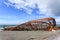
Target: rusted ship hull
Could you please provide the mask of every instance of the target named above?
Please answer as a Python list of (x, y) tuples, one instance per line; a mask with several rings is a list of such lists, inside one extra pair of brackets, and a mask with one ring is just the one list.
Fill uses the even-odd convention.
[(7, 27), (2, 30), (7, 31), (5, 30), (9, 31), (30, 31), (35, 30), (33, 31), (41, 30), (52, 31), (52, 29), (57, 30), (58, 28), (56, 26), (56, 22), (54, 18), (45, 18), (41, 19), (29, 21), (25, 23), (18, 25), (14, 27)]

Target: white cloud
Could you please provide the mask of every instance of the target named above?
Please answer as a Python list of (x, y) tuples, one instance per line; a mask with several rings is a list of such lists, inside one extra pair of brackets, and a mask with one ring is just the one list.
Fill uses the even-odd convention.
[[(8, 2), (4, 2), (4, 4), (6, 4), (7, 6), (12, 6), (18, 9), (21, 9), (22, 8), (25, 9), (28, 14), (32, 14), (32, 9), (36, 7), (36, 3), (38, 5), (39, 10), (44, 8), (45, 3), (43, 3), (44, 1), (41, 0), (25, 0), (25, 1), (22, 1), (22, 0), (8, 0)], [(43, 11), (45, 11), (45, 9)], [(42, 4), (44, 4), (42, 5)], [(45, 2), (46, 2), (46, 1)], [(42, 10), (41, 11), (42, 11)], [(39, 12), (40, 13), (40, 12)]]
[[(22, 9), (21, 8), (25, 9), (28, 14), (32, 14), (32, 10), (34, 8), (36, 8), (36, 3), (38, 8), (39, 8), (39, 12), (38, 13), (50, 16), (60, 16), (59, 13), (60, 15), (60, 0), (24, 0), (26, 1), (20, 0), (6, 0), (9, 2), (4, 2), (8, 7), (9, 5), (14, 7), (18, 9)], [(32, 8), (32, 9), (31, 9), (31, 8)]]
[(55, 19), (57, 24), (60, 24), (60, 19), (58, 18), (56, 19)]
[[(3, 15), (5, 16), (1, 16), (0, 14), (0, 24), (17, 24), (24, 23), (16, 16), (11, 16), (13, 15), (9, 16), (10, 15), (7, 16)], [(16, 18), (17, 18), (17, 19), (16, 20)]]
[(1, 18), (4, 19), (14, 19), (18, 17), (14, 15), (0, 15), (0, 20)]
[(0, 16), (0, 18), (9, 19), (10, 18), (14, 18), (11, 16)]
[[(25, 0), (25, 1), (22, 1), (22, 0), (8, 0), (8, 2), (4, 2), (7, 6), (12, 6), (18, 9), (20, 9), (22, 8), (25, 9), (28, 14), (30, 14), (30, 15), (32, 14), (32, 10), (34, 8), (37, 6), (35, 4), (37, 4), (38, 8), (39, 8), (39, 12), (37, 13), (43, 14), (48, 16), (60, 16), (60, 1), (59, 0), (56, 1), (56, 0)], [(60, 23), (60, 19), (59, 18), (58, 19), (56, 19), (56, 21), (57, 23)], [(31, 8), (32, 8), (32, 9)]]
[[(39, 9), (37, 13), (40, 14), (41, 14), (45, 15), (49, 17), (49, 16), (60, 16), (60, 0), (23, 0), (25, 1), (21, 0), (8, 0), (5, 2), (3, 3), (9, 7), (10, 6), (11, 6), (17, 9), (22, 10), (22, 9), (26, 10), (27, 13), (31, 15), (34, 14), (32, 12), (34, 8), (38, 8)], [(60, 23), (60, 18), (59, 20), (60, 17), (58, 17), (56, 20), (57, 23)], [(37, 6), (36, 7), (36, 5), (37, 5)]]
[(25, 9), (28, 14), (32, 14), (32, 12), (33, 10), (31, 9), (36, 8), (36, 3), (37, 5), (37, 6), (39, 9), (38, 13), (41, 14), (43, 14), (49, 16), (60, 16), (59, 13), (60, 15), (60, 10), (59, 12), (60, 8), (60, 0), (23, 0), (25, 1), (21, 0), (8, 0), (8, 2), (3, 2), (8, 6), (12, 6), (18, 9), (22, 9), (21, 8)]
[(1, 18), (0, 23), (1, 24), (17, 24), (24, 23), (18, 20), (10, 20), (6, 21), (8, 20), (2, 20)]

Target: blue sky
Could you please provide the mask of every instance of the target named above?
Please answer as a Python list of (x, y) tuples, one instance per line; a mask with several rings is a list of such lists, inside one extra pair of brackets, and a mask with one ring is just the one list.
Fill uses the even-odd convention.
[[(57, 23), (60, 23), (60, 18), (59, 20), (60, 16), (60, 4), (59, 6), (60, 2), (59, 0), (56, 1), (56, 0), (51, 1), (53, 0), (35, 0), (37, 1), (33, 0), (0, 0), (0, 24), (20, 24), (26, 22), (30, 20), (40, 19), (41, 18), (52, 17), (56, 19)], [(57, 3), (59, 5), (54, 5)]]

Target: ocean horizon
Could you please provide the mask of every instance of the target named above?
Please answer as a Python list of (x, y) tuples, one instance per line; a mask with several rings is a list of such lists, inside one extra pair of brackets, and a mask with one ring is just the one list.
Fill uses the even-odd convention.
[(9, 24), (5, 25), (7, 24), (2, 25), (4, 24), (0, 25), (0, 29), (5, 27), (16, 26), (18, 24)]

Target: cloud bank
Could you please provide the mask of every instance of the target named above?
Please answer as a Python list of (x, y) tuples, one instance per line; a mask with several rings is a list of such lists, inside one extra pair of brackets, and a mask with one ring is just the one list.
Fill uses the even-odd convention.
[(32, 13), (34, 9), (38, 9), (35, 11), (39, 14), (42, 14), (48, 16), (60, 16), (60, 0), (8, 0), (3, 3), (7, 5), (7, 6), (11, 6), (15, 8), (20, 10), (24, 9), (26, 12), (27, 13), (31, 15), (32, 14), (34, 13)]

